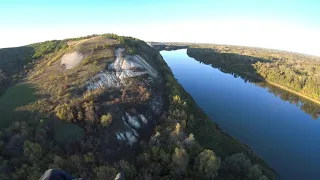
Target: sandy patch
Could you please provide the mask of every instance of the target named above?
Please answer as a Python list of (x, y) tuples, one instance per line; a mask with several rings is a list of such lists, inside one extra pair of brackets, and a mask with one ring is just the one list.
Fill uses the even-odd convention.
[(84, 57), (84, 55), (80, 53), (76, 52), (71, 52), (73, 53), (65, 54), (61, 59), (61, 65), (64, 65), (66, 69), (71, 69), (76, 66), (81, 62)]

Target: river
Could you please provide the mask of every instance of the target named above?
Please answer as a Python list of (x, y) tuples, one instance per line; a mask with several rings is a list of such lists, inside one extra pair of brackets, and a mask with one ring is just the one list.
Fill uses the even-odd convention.
[(186, 49), (172, 51), (161, 51), (161, 54), (173, 72), (174, 76), (185, 89), (212, 120), (220, 126), (223, 131), (249, 146), (256, 153), (279, 174), (279, 179), (284, 180), (311, 180), (320, 179), (320, 120), (318, 116), (312, 113), (312, 109), (320, 108), (314, 104), (282, 90), (264, 83), (260, 84), (248, 82), (239, 77), (235, 77), (231, 74), (223, 73), (217, 68), (201, 63), (190, 57), (186, 54)]

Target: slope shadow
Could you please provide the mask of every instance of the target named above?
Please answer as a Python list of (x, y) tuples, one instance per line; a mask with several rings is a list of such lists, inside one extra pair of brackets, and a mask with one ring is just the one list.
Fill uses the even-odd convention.
[[(8, 48), (0, 49), (0, 72), (2, 71), (4, 75), (2, 80), (0, 76), (0, 86), (1, 84), (0, 91), (0, 96), (4, 93), (6, 89), (10, 86), (13, 78), (11, 77), (15, 74), (21, 73), (16, 77), (23, 76), (22, 74), (25, 74), (24, 69), (28, 68), (28, 66), (32, 66), (35, 64), (29, 63), (33, 61), (32, 57), (35, 52), (35, 48), (28, 46), (21, 46), (23, 47)], [(1, 72), (0, 75), (1, 77)]]
[(0, 49), (0, 69), (1, 69), (8, 74), (13, 74), (18, 72), (23, 69), (26, 64), (32, 61), (32, 56), (34, 55), (35, 51), (35, 50), (33, 47), (29, 46), (21, 46), (23, 47), (8, 48)]

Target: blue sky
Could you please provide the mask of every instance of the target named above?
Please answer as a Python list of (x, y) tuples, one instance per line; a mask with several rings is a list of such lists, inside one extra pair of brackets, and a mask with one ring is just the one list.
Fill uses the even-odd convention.
[(320, 0), (314, 0), (243, 0), (239, 1), (233, 0), (216, 1), (212, 0), (187, 0), (183, 1), (177, 0), (129, 0), (125, 1), (89, 0), (0, 0), (0, 47), (16, 46), (52, 39), (60, 39), (98, 33), (106, 33), (110, 32), (125, 35), (135, 36), (146, 41), (168, 41), (199, 42), (256, 46), (288, 50), (320, 55), (315, 47), (306, 48), (320, 41)]

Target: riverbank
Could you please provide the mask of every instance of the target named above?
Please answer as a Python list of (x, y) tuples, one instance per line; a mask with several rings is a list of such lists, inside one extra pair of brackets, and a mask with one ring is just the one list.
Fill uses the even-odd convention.
[(318, 104), (319, 105), (320, 105), (320, 101), (318, 101), (307, 96), (303, 94), (296, 91), (290, 89), (279, 84), (272, 82), (273, 81), (263, 80), (267, 83), (274, 86), (286, 91), (287, 91), (296, 95), (303, 98), (313, 102), (314, 103)]
[[(319, 97), (320, 67), (320, 60), (307, 56), (291, 53), (280, 52), (268, 50), (250, 48), (227, 46), (219, 46), (213, 45), (208, 48), (204, 48), (200, 46), (187, 49), (187, 54), (197, 60), (218, 68), (225, 72), (232, 74), (236, 76), (240, 76), (244, 79), (250, 81), (257, 81), (255, 80), (266, 82), (294, 94), (320, 105)], [(302, 92), (309, 92), (307, 94)]]
[[(224, 69), (216, 67), (212, 64), (200, 63), (186, 54), (186, 49), (175, 51), (166, 51), (160, 52), (172, 70), (176, 79), (192, 97), (200, 108), (205, 112), (221, 131), (226, 133), (235, 139), (244, 146), (246, 145), (255, 152), (255, 155), (260, 157), (280, 175), (276, 178), (284, 180), (297, 178), (302, 180), (304, 176), (308, 179), (313, 179), (317, 173), (316, 168), (319, 164), (312, 158), (320, 156), (316, 152), (308, 147), (313, 147), (318, 150), (320, 147), (316, 138), (319, 132), (317, 131), (320, 125), (318, 116), (310, 116), (315, 110), (318, 114), (319, 106), (299, 96), (272, 85), (266, 82), (262, 79), (254, 81), (246, 81), (241, 77), (231, 73), (231, 69)], [(217, 133), (205, 131), (207, 128), (197, 128), (195, 136), (201, 144), (211, 146), (210, 143), (215, 144), (222, 142), (217, 139), (217, 134), (210, 142), (202, 137)], [(223, 144), (213, 147), (214, 150)], [(205, 123), (198, 127), (206, 127)], [(300, 168), (300, 171), (291, 171)], [(316, 108), (314, 111), (312, 104)], [(227, 66), (232, 67), (236, 68), (236, 66)]]

